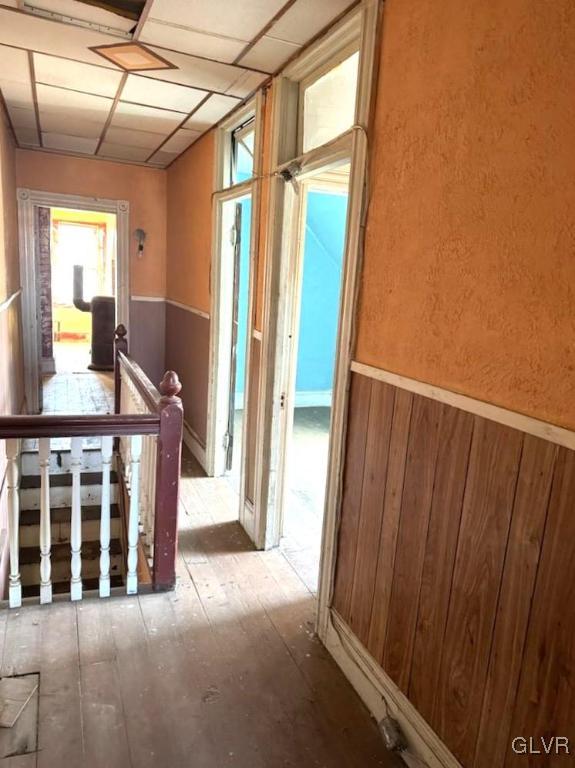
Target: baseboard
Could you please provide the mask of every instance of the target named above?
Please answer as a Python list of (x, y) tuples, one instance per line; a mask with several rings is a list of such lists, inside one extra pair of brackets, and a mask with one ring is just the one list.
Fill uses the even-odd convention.
[(183, 431), (183, 441), (200, 464), (203, 469), (207, 472), (206, 449), (193, 429), (184, 420)]
[(295, 396), (295, 408), (312, 407), (330, 407), (332, 402), (333, 390), (325, 390), (323, 391), (296, 391)]
[(388, 713), (398, 721), (408, 741), (410, 751), (402, 755), (409, 766), (427, 766), (431, 768), (461, 768), (460, 764), (411, 703), (384, 671), (336, 612), (331, 609), (327, 627), (326, 637), (322, 639), (326, 647), (378, 723)]

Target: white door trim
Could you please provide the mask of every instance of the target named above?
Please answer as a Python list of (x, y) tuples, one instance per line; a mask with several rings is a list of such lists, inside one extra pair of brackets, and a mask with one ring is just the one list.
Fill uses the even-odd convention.
[(31, 413), (38, 413), (40, 409), (40, 324), (38, 320), (38, 289), (35, 249), (34, 212), (35, 207), (59, 207), (113, 213), (117, 215), (117, 294), (116, 323), (122, 323), (129, 331), (129, 202), (124, 200), (113, 200), (75, 195), (70, 195), (18, 188), (17, 193), (19, 229), (20, 266), (22, 289), (22, 316), (25, 383), (27, 410)]

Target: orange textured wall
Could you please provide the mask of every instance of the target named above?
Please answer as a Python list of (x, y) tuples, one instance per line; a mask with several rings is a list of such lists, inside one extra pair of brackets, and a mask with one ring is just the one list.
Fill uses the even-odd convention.
[(17, 150), (17, 186), (59, 193), (128, 200), (130, 204), (130, 231), (141, 228), (146, 231), (145, 254), (140, 260), (137, 256), (137, 243), (134, 237), (130, 237), (131, 265), (131, 293), (135, 295), (164, 296), (166, 288), (166, 266), (167, 176), (166, 171), (146, 168), (139, 166), (32, 151)]
[(169, 257), (169, 268), (167, 278), (167, 294), (169, 298), (205, 312), (210, 312), (210, 276), (212, 237), (212, 201), (215, 154), (215, 132), (211, 131), (197, 142), (167, 170), (168, 223), (167, 246)]
[(467, 0), (387, 0), (386, 5), (371, 164), (372, 186), (363, 274), (356, 358), (360, 361), (423, 380), (575, 429), (575, 121), (573, 94), (575, 79), (575, 4), (570, 0)]

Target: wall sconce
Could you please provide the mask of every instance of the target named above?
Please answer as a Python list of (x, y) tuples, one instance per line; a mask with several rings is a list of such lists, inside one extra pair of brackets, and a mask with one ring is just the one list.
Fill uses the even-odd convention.
[(138, 258), (142, 258), (144, 251), (144, 243), (146, 238), (146, 234), (144, 230), (140, 228), (135, 230), (134, 234), (138, 242)]

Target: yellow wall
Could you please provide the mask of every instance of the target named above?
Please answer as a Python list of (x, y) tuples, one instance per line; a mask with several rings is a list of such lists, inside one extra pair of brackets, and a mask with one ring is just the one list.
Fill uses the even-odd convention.
[(359, 315), (357, 360), (432, 383), (575, 429), (575, 303), (575, 121), (573, 114), (573, 85), (575, 81), (575, 6), (571, 0), (550, 3), (539, 0), (443, 0), (387, 0), (385, 7), (379, 81), (370, 168), (372, 186)]
[[(18, 186), (59, 193), (129, 200), (130, 214), (131, 293), (137, 295), (164, 296), (166, 281), (166, 187), (167, 175), (165, 171), (99, 160), (78, 158), (34, 151), (17, 150), (17, 176)], [(140, 260), (137, 256), (137, 243), (132, 234), (137, 227), (146, 230), (145, 254)]]
[(205, 312), (210, 312), (210, 276), (212, 237), (212, 202), (215, 154), (215, 132), (211, 131), (197, 142), (170, 166), (167, 172), (168, 227), (167, 232), (167, 249), (169, 256), (169, 267), (167, 277), (167, 297)]

